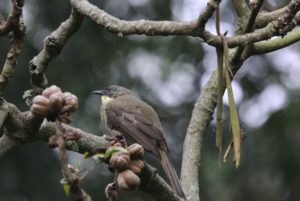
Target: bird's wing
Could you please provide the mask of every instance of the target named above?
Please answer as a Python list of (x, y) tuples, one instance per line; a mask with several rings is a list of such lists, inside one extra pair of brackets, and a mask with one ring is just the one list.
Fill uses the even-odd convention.
[[(129, 104), (122, 107), (116, 102), (115, 104), (110, 106), (109, 111), (107, 116), (108, 123), (111, 128), (118, 130), (125, 135), (129, 137), (136, 142), (142, 145), (147, 151), (156, 152), (153, 154), (157, 155), (160, 154), (156, 150), (158, 146), (165, 150), (165, 141), (161, 127), (156, 125), (151, 118), (147, 118), (152, 115), (148, 113), (147, 114), (143, 113), (140, 105), (138, 104), (133, 105)], [(142, 108), (145, 109), (145, 107)]]

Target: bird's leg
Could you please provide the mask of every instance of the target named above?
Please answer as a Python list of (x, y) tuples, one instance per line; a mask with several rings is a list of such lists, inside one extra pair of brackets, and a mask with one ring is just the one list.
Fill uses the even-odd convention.
[(112, 136), (114, 137), (109, 137), (109, 139), (108, 140), (111, 146), (121, 146), (125, 148), (127, 148), (128, 145), (127, 144), (126, 138), (121, 134), (117, 135)]

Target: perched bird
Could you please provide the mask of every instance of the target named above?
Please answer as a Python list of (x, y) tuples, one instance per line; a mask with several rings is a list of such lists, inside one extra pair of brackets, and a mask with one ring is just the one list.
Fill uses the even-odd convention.
[(179, 181), (178, 177), (168, 154), (168, 149), (161, 124), (158, 116), (154, 109), (148, 104), (133, 95), (130, 90), (120, 86), (112, 85), (100, 90), (94, 92), (96, 94), (101, 95), (102, 105), (100, 114), (101, 116), (102, 122), (108, 131), (113, 135), (124, 135), (126, 138), (143, 146), (146, 151), (148, 151), (160, 159), (163, 168), (170, 182), (172, 187), (180, 197), (185, 198), (185, 196)]

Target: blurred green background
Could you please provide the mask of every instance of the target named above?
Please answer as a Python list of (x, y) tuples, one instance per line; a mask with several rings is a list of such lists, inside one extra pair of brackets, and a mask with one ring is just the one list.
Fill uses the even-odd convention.
[[(99, 97), (92, 95), (91, 91), (102, 88), (110, 84), (122, 85), (132, 89), (136, 95), (153, 105), (160, 117), (165, 130), (173, 161), (179, 170), (181, 161), (182, 145), (195, 100), (216, 66), (215, 49), (204, 44), (198, 39), (190, 37), (160, 37), (130, 36), (121, 38), (98, 27), (89, 19), (85, 19), (81, 28), (68, 42), (60, 55), (48, 65), (47, 76), (50, 85), (55, 84), (59, 86), (65, 91), (69, 91), (79, 96), (79, 110), (74, 116), (73, 126), (101, 135), (105, 132), (99, 121), (99, 113), (100, 104)], [(218, 165), (218, 153), (214, 146), (214, 121), (212, 121), (203, 142), (200, 178), (200, 196), (203, 201), (243, 201), (247, 200), (268, 201), (298, 200), (300, 196), (300, 159), (299, 155), (300, 137), (299, 133), (300, 101), (299, 91), (300, 87), (299, 43), (276, 52), (248, 59), (236, 76), (233, 85), (242, 125), (247, 134), (247, 138), (243, 144), (241, 166), (236, 170), (230, 158), (226, 164)], [(60, 166), (56, 151), (49, 149), (45, 143), (33, 143), (18, 147), (0, 159), (0, 201), (38, 201), (67, 200), (59, 181), (61, 177)], [(24, 16), (27, 27), (27, 33), (20, 58), (14, 75), (5, 92), (6, 99), (15, 104), (23, 111), (28, 110), (22, 97), (24, 91), (30, 88), (28, 62), (42, 49), (44, 38), (58, 27), (60, 23), (68, 17), (70, 10), (69, 2), (57, 0), (48, 1), (26, 0), (25, 5)], [(120, 0), (96, 1), (91, 2), (113, 15), (122, 19), (134, 20), (139, 19), (162, 20), (194, 20), (207, 1), (177, 0), (154, 1), (144, 0)], [(83, 182), (83, 188), (96, 200), (104, 200), (104, 189), (107, 183), (112, 182), (112, 175), (105, 165), (98, 165)], [(230, 36), (234, 34), (235, 15), (230, 1), (223, 1), (221, 6), (222, 32), (228, 31)], [(119, 200), (151, 200), (151, 196), (138, 192), (122, 192)], [(0, 63), (3, 64), (9, 47), (9, 38), (0, 37)], [(70, 162), (74, 164), (79, 160), (84, 168), (92, 163), (88, 160), (83, 160), (81, 155), (70, 152)], [(0, 5), (0, 14), (6, 17), (10, 10), (10, 0), (1, 0)], [(285, 5), (288, 1), (269, 1), (264, 9), (268, 11)], [(164, 177), (159, 162), (147, 155), (147, 161), (158, 169)], [(227, 100), (225, 93), (225, 123), (228, 123)], [(224, 147), (229, 143), (230, 136), (226, 127)], [(211, 19), (206, 27), (214, 33), (214, 23)]]

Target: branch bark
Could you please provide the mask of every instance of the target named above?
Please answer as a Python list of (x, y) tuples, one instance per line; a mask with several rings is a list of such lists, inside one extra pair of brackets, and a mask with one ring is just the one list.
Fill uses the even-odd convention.
[(12, 6), (13, 4), (12, 12), (7, 21), (2, 25), (4, 26), (0, 26), (0, 35), (5, 34), (7, 34), (11, 39), (11, 46), (8, 53), (3, 67), (0, 76), (0, 96), (3, 96), (3, 92), (8, 82), (11, 78), (13, 74), (15, 67), (17, 63), (17, 59), (21, 51), (21, 46), (25, 32), (26, 28), (23, 22), (22, 15), (22, 9), (24, 4), (23, 0), (12, 0)]
[[(57, 127), (54, 122), (43, 121), (43, 118), (36, 117), (29, 111), (24, 113), (20, 112), (16, 106), (4, 101), (1, 107), (0, 106), (2, 116), (0, 116), (0, 122), (4, 122), (5, 130), (3, 135), (0, 139), (0, 158), (4, 156), (8, 152), (18, 146), (28, 143), (39, 141), (48, 142), (50, 137), (55, 135), (57, 132)], [(80, 153), (86, 153), (84, 152), (95, 153), (104, 152), (110, 145), (107, 136), (98, 136), (64, 124), (62, 124), (63, 128), (66, 132), (64, 136), (66, 149)], [(157, 200), (164, 201), (179, 201), (181, 200), (165, 181), (159, 176), (155, 169), (148, 165), (145, 168), (142, 172), (141, 177), (142, 184), (140, 188), (141, 190), (150, 194)]]
[(238, 18), (243, 18), (245, 16), (249, 15), (250, 11), (250, 9), (249, 9), (247, 4), (245, 0), (232, 0), (233, 7), (234, 7), (237, 14)]
[(22, 13), (22, 9), (24, 4), (24, 0), (12, 0), (12, 9), (11, 13), (8, 18), (5, 22), (0, 22), (0, 36), (6, 35), (14, 29), (18, 28), (19, 22), (20, 17), (21, 19)]
[(277, 50), (288, 46), (300, 40), (300, 29), (298, 28), (297, 28), (290, 32), (282, 38), (283, 37), (277, 37), (273, 39), (267, 41), (263, 41), (255, 43), (250, 53), (252, 55), (258, 55), (267, 53), (272, 52)]
[(186, 136), (183, 147), (183, 155), (181, 175), (181, 179), (184, 191), (187, 197), (187, 200), (196, 201), (200, 201), (199, 194), (199, 173), (201, 153), (201, 147), (203, 135), (208, 125), (212, 118), (213, 113), (216, 105), (217, 95), (217, 70), (211, 76), (208, 82), (202, 90), (201, 93), (196, 102), (193, 110), (191, 120), (187, 131)]
[(47, 78), (46, 80), (45, 72), (49, 62), (55, 57), (60, 54), (61, 50), (72, 35), (77, 32), (81, 25), (83, 20), (83, 16), (76, 11), (72, 9), (71, 13), (69, 18), (65, 21), (54, 31), (47, 37), (45, 41), (43, 50), (29, 62), (29, 69), (31, 77), (31, 82), (35, 91), (33, 95), (40, 93), (42, 89), (46, 87), (47, 83)]
[(205, 41), (212, 46), (221, 45), (218, 37), (203, 29), (200, 28), (205, 25), (203, 22), (206, 22), (208, 18), (207, 17), (213, 13), (210, 11), (214, 11), (217, 0), (210, 0), (206, 8), (197, 20), (190, 21), (186, 22), (164, 21), (153, 21), (145, 20), (131, 21), (121, 20), (109, 14), (90, 3), (86, 0), (70, 0), (72, 6), (79, 12), (93, 20), (96, 24), (103, 27), (109, 31), (117, 34), (121, 37), (128, 35), (137, 34), (141, 35), (142, 34), (149, 36), (160, 35), (164, 36), (177, 35), (181, 35), (199, 37)]

